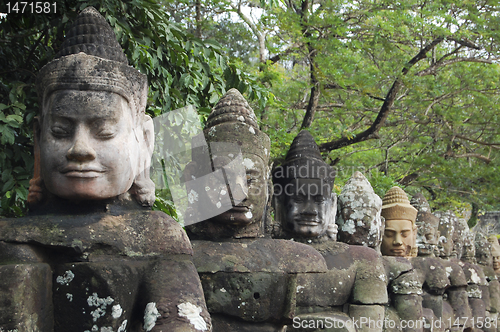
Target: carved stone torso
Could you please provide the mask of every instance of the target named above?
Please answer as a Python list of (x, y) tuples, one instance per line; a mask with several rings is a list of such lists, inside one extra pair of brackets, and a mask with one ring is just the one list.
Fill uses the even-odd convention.
[(197, 240), (192, 241), (194, 253), (194, 261), (201, 279), (209, 312), (211, 313), (214, 331), (281, 331), (302, 308), (316, 304), (312, 291), (321, 287), (310, 278), (319, 275), (325, 275), (327, 268), (325, 261), (321, 255), (310, 246), (286, 240), (255, 238), (253, 239), (233, 239), (221, 242)]
[(422, 306), (433, 311), (434, 315), (437, 319), (441, 318), (443, 319), (447, 318), (443, 306), (443, 295), (445, 291), (450, 285), (446, 272), (446, 270), (439, 258), (431, 257), (414, 257), (411, 262), (414, 268), (422, 285), (423, 294), (422, 295), (423, 299)]
[[(31, 299), (43, 300), (46, 311), (54, 313), (41, 318), (37, 308), (32, 308), (33, 312), (23, 311), (39, 318), (35, 325), (42, 331), (63, 331), (74, 330), (91, 331), (96, 328), (110, 328), (115, 331), (142, 331), (146, 323), (145, 317), (151, 317), (151, 329), (159, 320), (156, 314), (163, 315), (161, 324), (168, 324), (170, 332), (177, 329), (199, 331), (195, 327), (203, 326), (208, 331), (210, 327), (205, 321), (209, 321), (198, 278), (191, 259), (192, 250), (187, 236), (178, 223), (162, 212), (136, 209), (127, 209), (114, 204), (106, 205), (107, 211), (79, 214), (49, 214), (13, 219), (0, 219), (0, 272), (4, 285), (12, 285), (12, 289), (2, 289), (2, 293), (14, 298), (24, 293), (29, 304)], [(9, 315), (18, 308), (0, 305), (0, 327), (11, 328), (5, 323)], [(184, 306), (198, 309), (198, 323), (187, 315), (183, 318)], [(22, 286), (16, 279), (23, 276), (24, 270), (33, 271)], [(171, 280), (183, 280), (172, 284)]]

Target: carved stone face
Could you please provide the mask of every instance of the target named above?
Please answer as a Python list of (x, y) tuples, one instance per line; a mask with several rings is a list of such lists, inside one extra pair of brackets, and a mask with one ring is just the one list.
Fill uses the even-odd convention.
[(446, 258), (451, 256), (454, 248), (453, 239), (453, 231), (454, 233), (453, 225), (446, 221), (446, 217), (444, 217), (445, 222), (443, 224), (443, 218), (441, 218), (439, 228), (440, 236), (438, 240), (438, 245), (439, 257)]
[(462, 253), (461, 260), (468, 262), (475, 263), (476, 261), (476, 257), (475, 259), (476, 252), (474, 239), (474, 235), (471, 231), (467, 230), (464, 239), (464, 245), (462, 249)]
[(478, 264), (488, 266), (492, 266), (493, 259), (491, 251), (491, 246), (487, 240), (485, 240), (481, 242), (476, 242), (476, 259)]
[(488, 239), (491, 245), (492, 265), (494, 270), (495, 270), (496, 275), (500, 273), (500, 246), (496, 237), (497, 236), (490, 236)]
[(267, 171), (267, 165), (264, 165), (262, 159), (252, 154), (247, 154), (243, 153), (243, 161), (246, 171), (248, 193), (247, 197), (231, 209), (213, 218), (213, 220), (219, 223), (226, 223), (244, 226), (252, 223), (261, 221), (264, 213), (268, 197), (267, 184), (267, 180), (268, 176)]
[(500, 274), (500, 255), (495, 256), (494, 254), (493, 259), (493, 268), (496, 274)]
[(298, 190), (302, 186), (309, 189), (312, 184), (316, 188), (321, 188), (320, 180), (314, 179), (296, 179), (296, 181), (288, 185), (285, 193), (286, 221), (287, 227), (291, 233), (295, 234), (302, 237), (309, 237), (314, 238), (325, 234), (330, 223), (333, 223), (332, 216), (332, 212), (334, 204), (334, 198), (330, 192), (323, 192), (320, 190)]
[(384, 235), (381, 246), (381, 251), (382, 255), (389, 256), (394, 256), (407, 257), (410, 253), (411, 248), (413, 240), (413, 231), (412, 222), (408, 220), (386, 220)]
[(40, 125), (40, 148), (42, 177), (45, 185), (50, 192), (62, 198), (78, 201), (83, 200), (100, 200), (114, 197), (129, 191), (138, 172), (141, 159), (140, 144), (136, 135), (132, 112), (126, 100), (121, 96), (111, 92), (97, 91), (61, 90), (53, 93), (45, 104)]
[(337, 222), (341, 225), (341, 241), (353, 245), (365, 245), (372, 248), (376, 248), (379, 247), (383, 236), (383, 227), (384, 223), (381, 217), (379, 208), (360, 206), (355, 210), (350, 206), (343, 206), (339, 214)]
[(438, 240), (438, 233), (437, 229), (426, 223), (422, 223), (418, 228), (417, 237), (418, 256), (429, 256), (434, 254), (437, 246)]

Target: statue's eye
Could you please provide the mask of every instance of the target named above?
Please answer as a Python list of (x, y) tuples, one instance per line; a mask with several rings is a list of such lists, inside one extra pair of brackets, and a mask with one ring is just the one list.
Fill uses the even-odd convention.
[(316, 196), (315, 198), (315, 202), (320, 203), (324, 202), (326, 201), (325, 197), (321, 196)]
[(55, 137), (65, 137), (69, 136), (69, 130), (66, 129), (66, 128), (59, 126), (53, 126), (50, 128), (51, 134)]
[(302, 196), (295, 196), (291, 199), (293, 199), (293, 201), (298, 202), (304, 202), (305, 200), (306, 199)]
[(247, 174), (247, 184), (257, 183), (255, 182), (257, 182), (257, 178), (256, 177), (248, 176)]
[(114, 131), (108, 130), (100, 130), (102, 131), (98, 132), (96, 136), (99, 138), (104, 139), (108, 139), (114, 137), (116, 133)]

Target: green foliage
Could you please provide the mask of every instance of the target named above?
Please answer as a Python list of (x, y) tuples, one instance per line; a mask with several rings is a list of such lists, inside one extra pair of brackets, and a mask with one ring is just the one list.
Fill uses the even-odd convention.
[[(113, 28), (131, 64), (149, 77), (149, 97), (147, 111), (153, 117), (190, 104), (198, 108), (202, 121), (209, 113), (211, 108), (227, 90), (234, 87), (247, 94), (249, 100), (256, 100), (263, 108), (268, 98), (268, 92), (251, 76), (229, 61), (218, 44), (212, 41), (203, 41), (186, 32), (182, 27), (169, 21), (169, 16), (155, 1), (149, 0), (106, 1), (60, 0), (56, 2), (57, 12), (48, 14), (9, 14), (0, 20), (0, 137), (2, 147), (0, 154), (0, 195), (1, 199), (0, 216), (17, 216), (25, 214), (28, 183), (33, 171), (33, 153), (32, 132), (33, 120), (38, 111), (38, 103), (34, 83), (38, 70), (53, 58), (62, 42), (66, 28), (81, 10), (88, 6), (93, 6), (103, 14)], [(155, 206), (173, 215), (172, 206), (162, 192)], [(0, 12), (7, 12), (6, 8), (1, 7)]]
[[(268, 10), (267, 15), (276, 17), (277, 33), (267, 36), (270, 53), (282, 53), (281, 61), (273, 66), (285, 68), (283, 75), (267, 75), (263, 77), (278, 101), (268, 106), (264, 127), (270, 135), (282, 141), (273, 143), (275, 157), (279, 160), (298, 131), (305, 113), (311, 90), (312, 74), (318, 82), (320, 95), (313, 123), (308, 129), (319, 144), (343, 138), (351, 139), (372, 125), (391, 87), (398, 78), (403, 83), (383, 127), (377, 132), (377, 138), (325, 153), (326, 161), (334, 161), (338, 170), (336, 182), (340, 189), (353, 169), (363, 170), (380, 196), (392, 185), (402, 185), (410, 195), (420, 191), (428, 196), (432, 207), (443, 209), (451, 208), (462, 210), (476, 203), (483, 210), (500, 209), (498, 188), (500, 184), (499, 161), (500, 135), (498, 123), (499, 88), (498, 81), (500, 50), (500, 32), (493, 27), (499, 20), (500, 8), (497, 3), (488, 1), (455, 1), (451, 4), (440, 1), (357, 1), (331, 0), (307, 7), (308, 2), (296, 0)], [(401, 74), (407, 63), (425, 47), (438, 38), (444, 38), (405, 74)], [(273, 68), (273, 73), (279, 72), (279, 68)]]

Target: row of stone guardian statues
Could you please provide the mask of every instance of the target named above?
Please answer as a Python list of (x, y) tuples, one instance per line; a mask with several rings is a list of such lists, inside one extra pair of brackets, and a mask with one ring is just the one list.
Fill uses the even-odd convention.
[[(30, 215), (16, 219), (0, 219), (0, 331), (35, 332), (240, 331), (497, 331), (500, 291), (497, 273), (500, 248), (497, 239), (471, 233), (464, 220), (449, 212), (432, 212), (424, 196), (417, 193), (410, 201), (402, 188), (392, 187), (382, 199), (375, 194), (368, 180), (359, 171), (353, 174), (338, 197), (333, 193), (335, 171), (323, 161), (313, 137), (304, 129), (294, 139), (283, 163), (270, 169), (270, 138), (260, 130), (254, 113), (242, 95), (233, 88), (222, 97), (208, 118), (203, 133), (207, 146), (195, 151), (184, 175), (188, 179), (201, 179), (210, 172), (226, 169), (236, 154), (207, 148), (215, 143), (231, 143), (241, 154), (246, 174), (234, 174), (238, 187), (231, 190), (232, 205), (219, 215), (183, 228), (166, 214), (149, 209), (154, 201), (154, 186), (148, 175), (154, 142), (152, 119), (144, 113), (147, 101), (147, 79), (129, 64), (110, 26), (96, 10), (90, 7), (82, 11), (68, 33), (58, 55), (39, 72), (37, 82), (40, 110), (35, 128), (35, 169), (29, 195)], [(229, 193), (220, 191), (214, 196), (207, 183), (205, 197), (199, 192), (199, 201), (209, 202)], [(206, 212), (194, 201), (188, 210), (200, 220)], [(203, 163), (208, 156), (210, 167)]]

